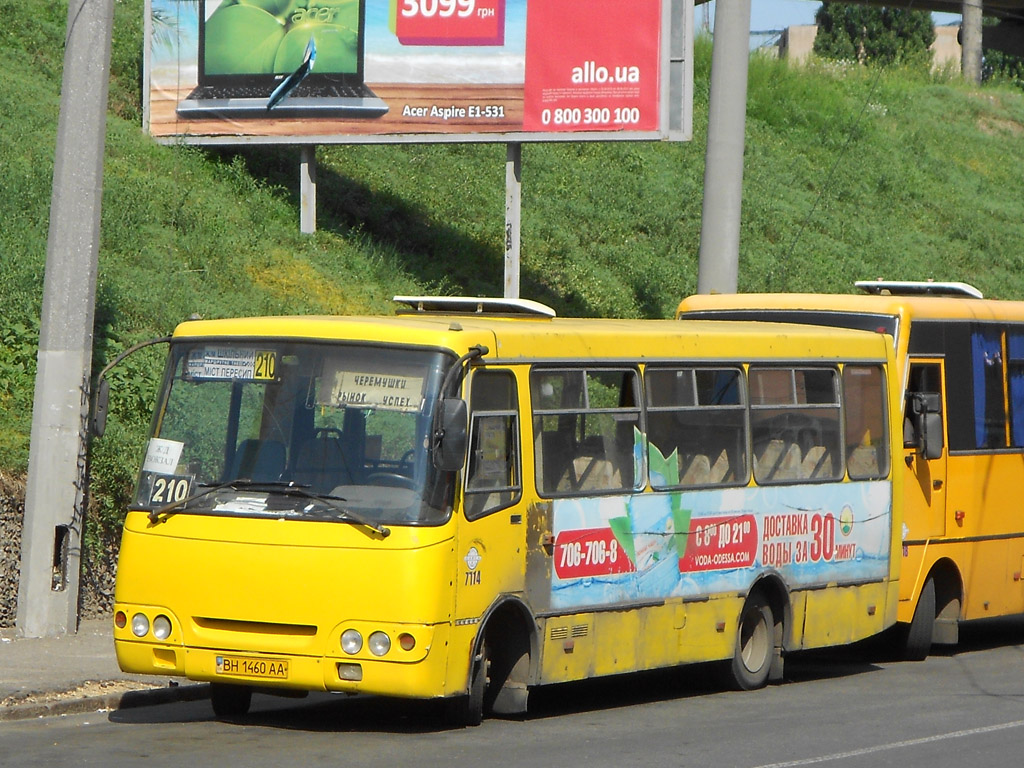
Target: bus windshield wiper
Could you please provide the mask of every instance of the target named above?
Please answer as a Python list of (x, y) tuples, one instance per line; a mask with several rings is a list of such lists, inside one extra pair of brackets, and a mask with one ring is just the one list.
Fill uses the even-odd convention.
[(367, 518), (342, 505), (345, 499), (337, 496), (318, 494), (305, 489), (309, 486), (290, 485), (284, 488), (274, 489), (287, 494), (294, 494), (329, 507), (340, 514), (330, 516), (334, 519), (348, 520), (368, 528), (383, 538), (389, 537), (391, 531), (388, 527), (374, 523)]
[(286, 490), (290, 488), (302, 488), (291, 482), (273, 481), (256, 481), (238, 478), (221, 483), (211, 484), (199, 484), (201, 490), (182, 499), (168, 504), (149, 512), (150, 522), (154, 524), (174, 513), (183, 512), (191, 502), (225, 489), (238, 490), (265, 490), (269, 492)]
[(209, 485), (204, 484), (200, 484), (201, 490), (180, 500), (172, 502), (154, 510), (150, 511), (148, 516), (151, 523), (155, 524), (161, 521), (161, 518), (166, 519), (171, 513), (183, 511), (190, 503), (201, 498), (227, 488), (233, 488), (239, 483), (238, 479), (227, 482)]
[(385, 539), (391, 532), (389, 528), (375, 523), (339, 503), (346, 500), (340, 497), (316, 494), (308, 490), (309, 486), (283, 481), (255, 481), (244, 479), (235, 479), (230, 481), (209, 486), (179, 501), (173, 502), (155, 510), (150, 511), (149, 516), (151, 523), (157, 523), (171, 514), (183, 511), (189, 503), (218, 491), (227, 489), (238, 490), (263, 491), (285, 495), (295, 495), (323, 504), (341, 514), (335, 519), (346, 519), (368, 528)]

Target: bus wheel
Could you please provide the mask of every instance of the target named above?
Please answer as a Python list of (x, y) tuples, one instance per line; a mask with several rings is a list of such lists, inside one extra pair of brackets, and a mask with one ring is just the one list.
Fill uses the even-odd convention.
[(929, 654), (933, 639), (936, 611), (936, 592), (934, 579), (930, 576), (926, 581), (919, 598), (912, 620), (906, 630), (906, 636), (902, 651), (903, 659), (911, 661), (920, 661), (926, 659)]
[(483, 642), (479, 654), (474, 658), (469, 693), (446, 700), (446, 719), (453, 725), (462, 727), (480, 725), (483, 719), (485, 697), (487, 686), (489, 660), (487, 644)]
[(252, 691), (248, 686), (233, 685), (218, 683), (211, 683), (211, 702), (215, 715), (221, 718), (243, 716), (250, 710)]
[(761, 594), (753, 594), (748, 599), (740, 616), (736, 645), (731, 667), (732, 680), (740, 690), (753, 690), (763, 687), (767, 681), (775, 651), (773, 614), (770, 606)]

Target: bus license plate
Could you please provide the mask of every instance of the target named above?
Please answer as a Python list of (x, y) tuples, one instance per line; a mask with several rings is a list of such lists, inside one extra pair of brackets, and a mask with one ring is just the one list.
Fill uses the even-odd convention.
[(269, 659), (239, 656), (216, 656), (216, 674), (221, 675), (240, 676), (264, 679), (288, 679), (288, 661), (279, 659)]

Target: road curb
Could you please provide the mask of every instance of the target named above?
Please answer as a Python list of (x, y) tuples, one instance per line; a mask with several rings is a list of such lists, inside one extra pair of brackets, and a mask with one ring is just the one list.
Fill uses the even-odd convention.
[(193, 701), (210, 698), (209, 684), (195, 684), (193, 685), (179, 685), (143, 690), (135, 690), (98, 696), (62, 699), (52, 701), (10, 706), (0, 709), (0, 721), (22, 720), (99, 711), (123, 710), (186, 701)]

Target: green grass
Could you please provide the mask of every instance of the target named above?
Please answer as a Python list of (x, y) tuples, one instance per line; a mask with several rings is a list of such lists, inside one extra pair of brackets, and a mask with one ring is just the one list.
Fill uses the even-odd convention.
[[(116, 6), (96, 320), (96, 370), (135, 341), (168, 333), (192, 313), (208, 317), (270, 313), (389, 313), (393, 293), (502, 294), (505, 151), (503, 145), (329, 146), (318, 148), (318, 234), (299, 234), (297, 148), (205, 149), (157, 145), (140, 132), (141, 0), (122, 0)], [(855, 278), (967, 279), (995, 298), (1024, 298), (1024, 93), (1011, 87), (971, 88), (942, 76), (822, 64), (801, 70), (755, 55), (750, 70), (739, 283), (741, 290), (849, 291)], [(523, 148), (522, 295), (554, 305), (561, 315), (665, 318), (696, 285), (704, 166), (710, 41), (697, 43), (693, 141), (688, 143), (529, 144)], [(0, 468), (16, 473), (26, 468), (44, 267), (66, 4), (0, 2), (0, 66), (8, 74), (0, 80), (0, 379)], [(150, 349), (114, 372), (110, 431), (92, 450), (92, 497), (104, 525), (114, 527), (133, 480), (161, 364), (159, 351)]]

